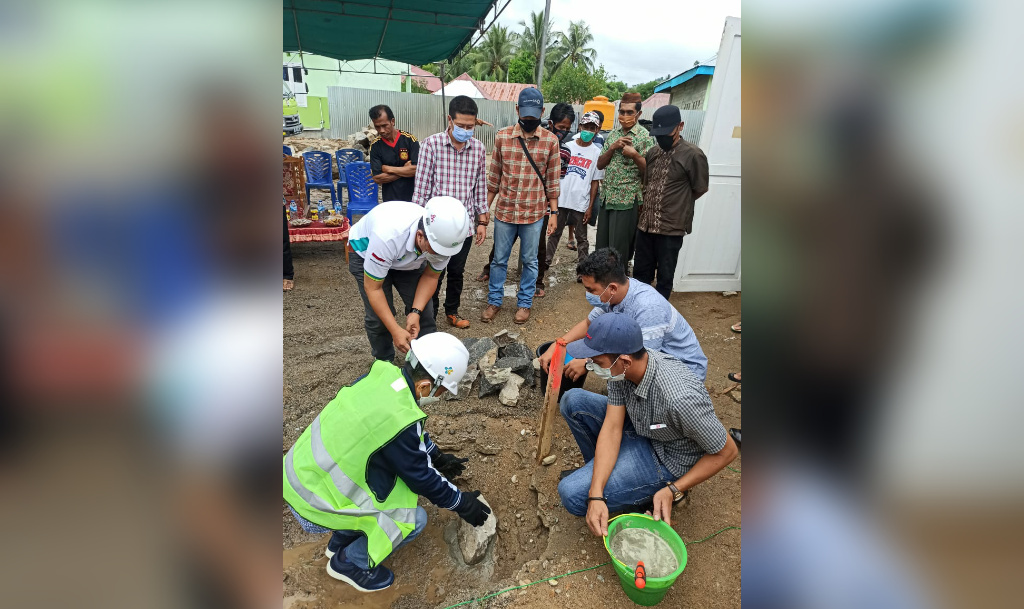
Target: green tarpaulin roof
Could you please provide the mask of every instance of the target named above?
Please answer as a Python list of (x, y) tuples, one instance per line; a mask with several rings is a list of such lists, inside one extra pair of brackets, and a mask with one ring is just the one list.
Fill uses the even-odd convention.
[(476, 31), (485, 27), (485, 16), (496, 0), (466, 0), (450, 1), (426, 0), (362, 0), (355, 2), (336, 0), (283, 0), (284, 16), (284, 52), (300, 51), (342, 60), (379, 58), (418, 65), (447, 59), (468, 42)]

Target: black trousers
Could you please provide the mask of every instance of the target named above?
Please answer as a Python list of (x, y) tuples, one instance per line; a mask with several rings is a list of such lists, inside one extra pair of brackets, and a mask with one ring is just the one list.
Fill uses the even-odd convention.
[(288, 229), (288, 221), (282, 212), (282, 220), (284, 224), (283, 262), (284, 266), (283, 272), (284, 270), (283, 278), (289, 280), (294, 280), (294, 274)]
[(644, 232), (638, 229), (636, 233), (634, 269), (633, 275), (636, 280), (649, 284), (657, 277), (656, 290), (667, 299), (670, 297), (679, 254), (683, 241), (683, 236), (661, 235)]
[[(435, 316), (439, 309), (439, 297), (442, 283), (447, 275), (446, 294), (444, 309), (446, 315), (457, 315), (461, 302), (461, 297), (464, 285), (464, 275), (467, 260), (474, 237), (470, 236), (466, 239), (460, 252), (450, 258), (447, 266), (438, 279), (438, 286), (433, 296), (432, 301)], [(493, 245), (491, 255), (493, 259)]]
[[(373, 309), (368, 300), (364, 285), (364, 259), (357, 254), (350, 252), (349, 269), (356, 281), (359, 292), (364, 305), (364, 326), (370, 343), (372, 356), (376, 359), (391, 362), (395, 357), (394, 342), (390, 333)], [(393, 288), (397, 290), (405, 306), (405, 313), (408, 314), (413, 305), (416, 291), (423, 269), (403, 271), (390, 270), (383, 281), (383, 290), (392, 315), (395, 311), (393, 300)], [(437, 331), (432, 303), (428, 302), (421, 316), (419, 337)]]

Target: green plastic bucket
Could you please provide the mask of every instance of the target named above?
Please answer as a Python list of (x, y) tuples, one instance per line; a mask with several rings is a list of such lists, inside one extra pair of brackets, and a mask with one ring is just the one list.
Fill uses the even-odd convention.
[[(687, 554), (685, 543), (673, 529), (663, 521), (656, 521), (650, 516), (635, 513), (618, 515), (608, 521), (608, 534), (603, 540), (623, 589), (628, 597), (638, 605), (653, 606), (658, 604), (686, 566)], [(626, 528), (642, 528), (652, 532), (662, 538), (674, 552), (679, 563), (677, 570), (667, 576), (658, 578), (648, 577), (644, 589), (636, 588), (633, 569), (618, 560), (612, 553), (610, 547), (610, 539), (620, 530)]]

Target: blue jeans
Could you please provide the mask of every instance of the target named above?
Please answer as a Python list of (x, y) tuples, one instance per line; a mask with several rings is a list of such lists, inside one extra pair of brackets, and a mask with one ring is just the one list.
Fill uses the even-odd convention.
[[(604, 490), (609, 512), (630, 510), (649, 501), (656, 492), (677, 479), (658, 459), (648, 439), (638, 435), (627, 413), (623, 427), (623, 434), (616, 462)], [(572, 389), (563, 396), (560, 403), (560, 409), (578, 445), (586, 463), (583, 467), (564, 478), (557, 487), (562, 503), (571, 514), (585, 517), (587, 510), (587, 502), (593, 474), (593, 463), (598, 435), (603, 424), (608, 402), (607, 397), (580, 389)]]
[[(343, 552), (338, 552), (331, 560), (342, 560), (342, 555), (351, 563), (360, 569), (369, 570), (368, 543), (367, 537), (360, 531), (334, 531), (333, 536), (334, 541), (344, 544), (348, 543)], [(427, 515), (423, 507), (416, 507), (415, 528), (392, 553), (414, 540), (425, 528), (427, 521)]]
[(490, 269), (488, 304), (497, 306), (501, 306), (504, 296), (504, 283), (507, 276), (507, 267), (512, 247), (518, 237), (520, 241), (520, 258), (523, 267), (517, 299), (517, 306), (524, 308), (531, 308), (539, 270), (538, 257), (538, 248), (542, 232), (543, 218), (531, 224), (511, 224), (494, 219), (494, 257)]

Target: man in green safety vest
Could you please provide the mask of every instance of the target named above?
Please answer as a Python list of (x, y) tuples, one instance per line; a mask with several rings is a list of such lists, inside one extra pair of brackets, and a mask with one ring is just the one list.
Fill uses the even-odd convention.
[(439, 507), (452, 510), (473, 526), (483, 525), (492, 510), (479, 499), (480, 491), (462, 492), (448, 480), (462, 473), (468, 460), (441, 452), (422, 429), (426, 416), (420, 408), (439, 399), (446, 390), (455, 394), (468, 365), (468, 350), (458, 339), (448, 333), (434, 333), (413, 340), (403, 368), (381, 360), (375, 361), (369, 373), (338, 393), (303, 432), (283, 459), (283, 497), (305, 531), (315, 533), (333, 532), (326, 549), (328, 574), (364, 592), (382, 590), (393, 584), (395, 574), (380, 564), (393, 552), (419, 535), (426, 524), (426, 511), (416, 505), (419, 494)]

